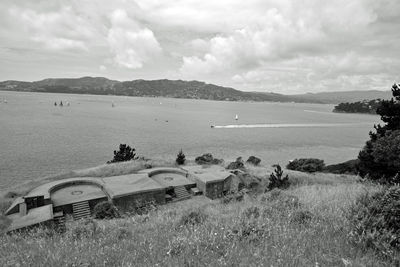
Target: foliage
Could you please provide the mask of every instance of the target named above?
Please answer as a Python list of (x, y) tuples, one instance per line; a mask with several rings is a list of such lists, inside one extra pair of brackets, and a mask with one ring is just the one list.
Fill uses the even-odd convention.
[(281, 167), (278, 163), (277, 165), (273, 165), (274, 168), (275, 166), (274, 173), (271, 173), (269, 179), (268, 189), (271, 190), (275, 188), (280, 188), (284, 189), (288, 188), (290, 184), (288, 175), (284, 176), (283, 177), (283, 172)]
[(287, 169), (299, 171), (304, 172), (318, 172), (322, 171), (325, 165), (323, 160), (318, 159), (314, 158), (302, 158), (298, 159), (295, 159), (289, 162), (289, 163), (286, 167)]
[(176, 162), (179, 165), (183, 165), (185, 163), (186, 159), (185, 160), (185, 155), (182, 150), (182, 148), (177, 155)]
[(195, 162), (200, 165), (209, 164), (213, 164), (218, 165), (216, 164), (220, 164), (224, 161), (222, 159), (218, 159), (213, 157), (212, 154), (208, 153), (207, 153), (195, 158)]
[(400, 125), (400, 87), (397, 83), (392, 86), (392, 92), (393, 98), (390, 100), (383, 100), (377, 110), (377, 114), (381, 115), (381, 120), (385, 123), (383, 126), (379, 125), (374, 126), (375, 132), (370, 131), (370, 140), (367, 141), (364, 147), (360, 152), (358, 158), (360, 161), (358, 168), (361, 176), (365, 177), (368, 173), (368, 177), (374, 180), (379, 180), (383, 182), (387, 182), (400, 171), (400, 166), (398, 166), (398, 152), (400, 149), (398, 144)]
[(121, 162), (126, 161), (135, 160), (136, 158), (135, 159), (136, 154), (133, 152), (135, 152), (135, 148), (132, 148), (128, 145), (124, 144), (120, 144), (119, 149), (119, 151), (114, 151), (114, 156), (113, 160), (107, 162), (108, 164), (111, 163)]
[(119, 215), (118, 211), (114, 205), (110, 202), (106, 201), (101, 202), (97, 203), (93, 210), (93, 214), (94, 218), (99, 219), (111, 219), (119, 217)]
[(353, 159), (355, 160), (350, 160), (342, 163), (329, 165), (324, 167), (323, 172), (325, 172), (337, 174), (354, 174), (354, 175), (358, 173), (358, 168), (359, 160), (357, 159)]
[(261, 160), (260, 158), (254, 156), (250, 156), (247, 160), (246, 163), (253, 164), (251, 165), (258, 166), (260, 164)]
[(377, 99), (373, 100), (367, 100), (350, 103), (346, 102), (347, 103), (341, 103), (334, 107), (333, 113), (334, 112), (357, 113), (363, 113), (376, 114), (377, 109), (381, 104), (382, 100), (380, 99)]
[(382, 254), (387, 255), (395, 253), (395, 251), (400, 252), (400, 186), (394, 186), (392, 187), (385, 188), (374, 194), (364, 194), (359, 197), (349, 213), (349, 220), (352, 228), (350, 236), (353, 241), (364, 248), (371, 248), (376, 250)]
[(242, 161), (242, 157), (238, 157), (234, 162), (229, 163), (229, 165), (225, 168), (228, 169), (232, 170), (239, 169), (243, 170), (245, 169), (243, 159)]

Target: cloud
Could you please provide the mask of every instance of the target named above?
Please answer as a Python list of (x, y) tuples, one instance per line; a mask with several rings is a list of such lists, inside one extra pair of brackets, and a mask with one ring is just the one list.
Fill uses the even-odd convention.
[(133, 69), (142, 68), (144, 63), (157, 56), (162, 50), (160, 45), (152, 31), (147, 28), (141, 26), (134, 20), (129, 17), (125, 10), (118, 9), (113, 11), (110, 17), (111, 26), (108, 32), (107, 39), (110, 49), (115, 56), (114, 59), (117, 64), (124, 67)]
[[(62, 76), (69, 69), (90, 71), (95, 70), (104, 75), (101, 65), (106, 66), (110, 78), (123, 79), (141, 78), (148, 79), (167, 78), (200, 80), (251, 91), (257, 90), (296, 93), (307, 91), (347, 90), (373, 88), (386, 88), (395, 80), (399, 80), (400, 52), (398, 45), (400, 41), (399, 0), (339, 0), (331, 1), (309, 0), (300, 1), (288, 0), (222, 0), (218, 1), (196, 0), (107, 0), (85, 1), (80, 0), (58, 1), (43, 0), (39, 1), (25, 1), (1, 0), (0, 5), (0, 36), (1, 60), (11, 62), (25, 74), (33, 64), (44, 73), (40, 76)], [(0, 79), (16, 75), (3, 66), (0, 70)], [(14, 51), (26, 51), (24, 56)]]
[[(64, 50), (73, 49), (88, 50), (88, 48), (85, 41), (93, 37), (89, 27), (85, 27), (85, 21), (80, 18), (70, 7), (64, 7), (58, 12), (38, 12), (34, 10), (15, 7), (9, 8), (9, 14), (21, 22), (24, 27), (25, 32), (29, 35), (31, 40), (43, 44), (45, 48), (56, 50)], [(76, 26), (80, 24), (80, 28)]]

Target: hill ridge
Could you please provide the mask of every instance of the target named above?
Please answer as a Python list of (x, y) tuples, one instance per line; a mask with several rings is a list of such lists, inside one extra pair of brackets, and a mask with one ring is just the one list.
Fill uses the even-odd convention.
[(104, 95), (117, 95), (143, 97), (162, 97), (232, 101), (251, 101), (260, 102), (264, 101), (281, 102), (315, 103), (326, 104), (337, 104), (343, 102), (348, 102), (364, 100), (370, 100), (378, 98), (387, 99), (391, 97), (390, 91), (379, 91), (375, 90), (361, 91), (326, 92), (301, 94), (295, 95), (287, 95), (271, 92), (249, 92), (241, 91), (231, 87), (222, 86), (195, 80), (188, 81), (182, 80), (157, 79), (151, 80), (140, 79), (121, 81), (113, 80), (103, 77), (84, 76), (77, 78), (48, 78), (33, 82), (10, 80), (0, 82), (0, 90), (13, 91), (36, 92), (63, 93)]

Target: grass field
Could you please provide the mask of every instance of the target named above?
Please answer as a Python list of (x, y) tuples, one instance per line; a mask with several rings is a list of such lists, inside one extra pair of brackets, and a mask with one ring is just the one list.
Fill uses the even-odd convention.
[[(144, 215), (126, 216), (120, 219), (97, 221), (91, 220), (71, 223), (66, 233), (60, 235), (45, 229), (37, 229), (32, 232), (0, 236), (0, 266), (171, 266), (393, 266), (393, 262), (400, 259), (399, 254), (389, 258), (382, 258), (373, 251), (367, 250), (352, 243), (349, 237), (350, 227), (346, 215), (358, 196), (366, 192), (372, 193), (379, 190), (381, 186), (359, 182), (357, 177), (328, 174), (305, 174), (287, 170), (292, 184), (288, 190), (276, 190), (266, 193), (246, 195), (243, 201), (223, 204), (221, 200), (212, 201), (202, 196), (188, 200), (155, 208)], [(141, 163), (124, 163), (113, 166), (107, 165), (72, 173), (69, 175), (90, 176), (108, 176), (136, 171)], [(266, 180), (272, 167), (250, 167), (249, 172), (262, 180), (262, 184), (267, 184)], [(68, 178), (65, 174), (48, 179)], [(153, 163), (153, 167), (160, 164), (174, 165), (166, 162)]]

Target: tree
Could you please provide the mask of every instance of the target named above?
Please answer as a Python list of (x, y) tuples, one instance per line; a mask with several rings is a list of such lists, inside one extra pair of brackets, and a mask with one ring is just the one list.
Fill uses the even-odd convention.
[(375, 180), (381, 179), (386, 182), (392, 177), (399, 173), (400, 173), (400, 165), (395, 163), (398, 159), (399, 147), (395, 140), (399, 140), (400, 128), (400, 84), (394, 84), (391, 89), (393, 97), (391, 100), (382, 100), (380, 105), (377, 109), (377, 114), (381, 115), (381, 120), (385, 123), (383, 126), (379, 125), (374, 125), (375, 132), (370, 131), (370, 140), (367, 141), (365, 146), (360, 152), (358, 157), (360, 161), (358, 165), (358, 170), (361, 176), (365, 177), (368, 173), (369, 177)]
[(113, 160), (107, 162), (108, 164), (118, 162), (134, 160), (136, 159), (135, 149), (136, 148), (130, 148), (132, 147), (125, 145), (127, 144), (120, 144), (119, 149), (119, 151), (114, 151), (114, 156)]
[(278, 164), (272, 166), (275, 167), (274, 171), (275, 172), (270, 174), (269, 182), (268, 186), (268, 190), (271, 190), (275, 188), (280, 188), (284, 189), (288, 188), (290, 184), (288, 175), (284, 176), (283, 175), (283, 171), (280, 165)]
[(186, 161), (185, 156), (182, 150), (182, 148), (177, 155), (176, 162), (179, 165), (183, 165), (185, 162)]

